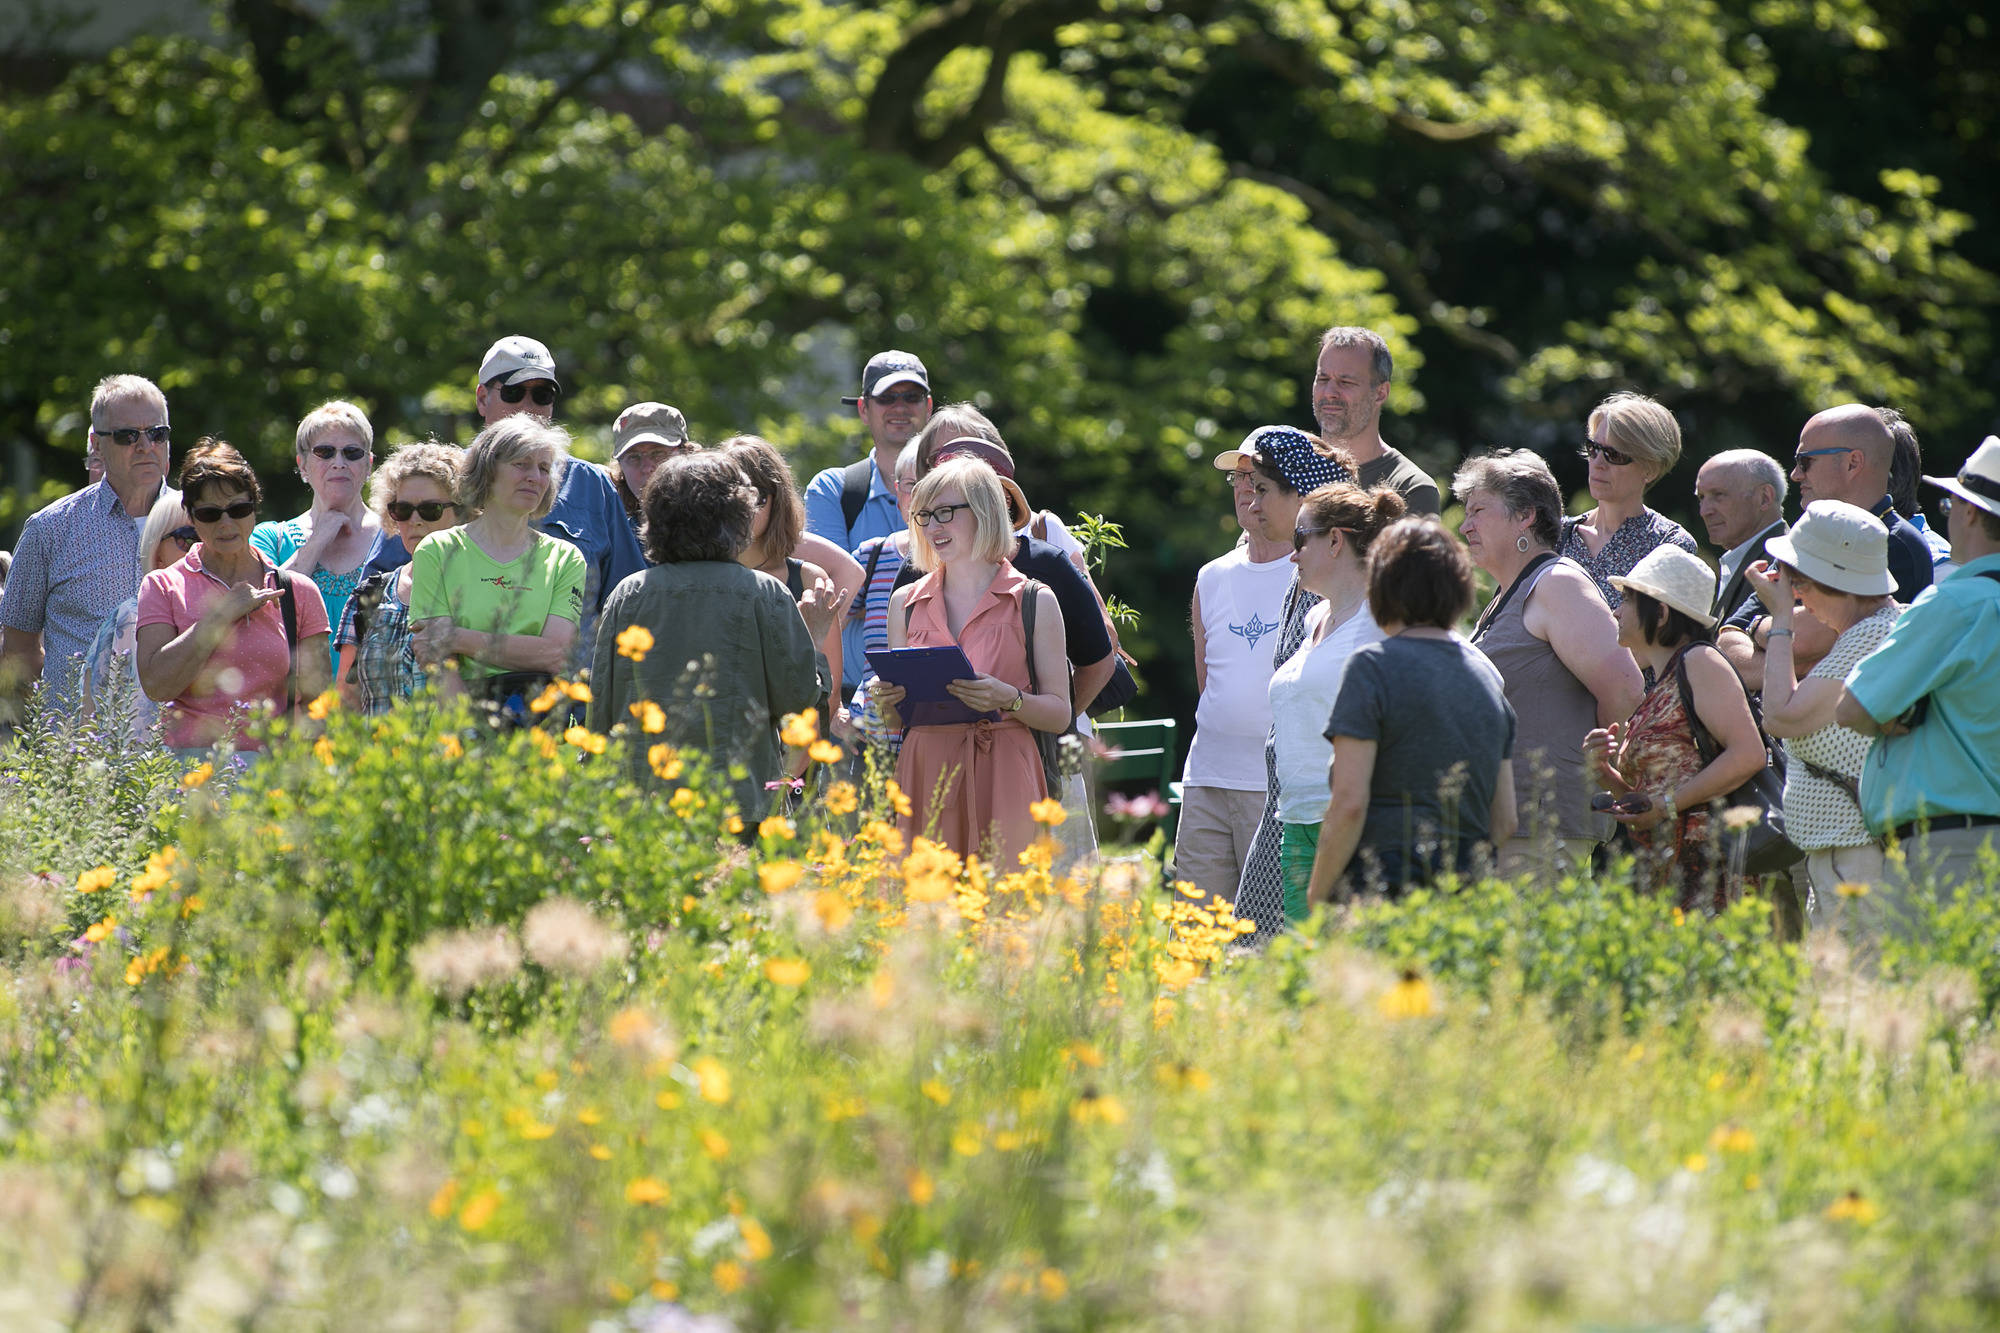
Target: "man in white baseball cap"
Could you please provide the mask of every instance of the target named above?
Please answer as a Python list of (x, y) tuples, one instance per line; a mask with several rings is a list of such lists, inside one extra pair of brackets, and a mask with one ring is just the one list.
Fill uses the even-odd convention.
[[(647, 567), (644, 556), (609, 472), (601, 466), (573, 457), (564, 472), (552, 510), (535, 525), (543, 532), (570, 542), (584, 555), (587, 568), (581, 620), (571, 663), (572, 672), (593, 659), (595, 625), (605, 597), (622, 579)], [(550, 420), (562, 391), (551, 350), (535, 338), (517, 334), (501, 337), (489, 347), (480, 365), (475, 396), (475, 409), (486, 426), (520, 412)]]
[(1915, 599), (1882, 646), (1849, 673), (1836, 712), (1837, 721), (1861, 733), (1880, 735), (1863, 768), (1859, 800), (1870, 831), (1904, 844), (1909, 893), (1936, 893), (1942, 902), (1955, 885), (1975, 878), (1979, 848), (2000, 838), (2000, 687), (2000, 534), (2000, 438), (1988, 436), (1954, 478), (1923, 478), (1945, 494), (1946, 527), (1959, 568)]

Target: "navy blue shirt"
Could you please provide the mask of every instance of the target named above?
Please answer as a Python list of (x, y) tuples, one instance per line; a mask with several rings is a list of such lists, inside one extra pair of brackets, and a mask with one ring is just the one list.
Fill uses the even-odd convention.
[(604, 468), (574, 457), (564, 469), (562, 484), (550, 513), (535, 526), (545, 534), (567, 541), (583, 554), (587, 566), (577, 644), (572, 656), (572, 669), (592, 662), (594, 626), (607, 596), (623, 579), (648, 567), (614, 484)]

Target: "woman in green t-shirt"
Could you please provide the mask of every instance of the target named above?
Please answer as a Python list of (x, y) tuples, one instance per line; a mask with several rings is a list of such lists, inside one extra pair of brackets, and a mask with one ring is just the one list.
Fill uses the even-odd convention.
[(410, 613), (418, 658), (430, 671), (451, 662), (458, 670), (439, 674), (448, 693), (457, 679), (474, 696), (497, 702), (529, 697), (566, 665), (581, 615), (586, 563), (578, 549), (531, 526), (550, 510), (569, 456), (567, 431), (527, 414), (516, 414), (481, 431), (466, 451), (459, 498), (463, 511), (474, 516), (461, 527), (431, 534), (414, 551)]

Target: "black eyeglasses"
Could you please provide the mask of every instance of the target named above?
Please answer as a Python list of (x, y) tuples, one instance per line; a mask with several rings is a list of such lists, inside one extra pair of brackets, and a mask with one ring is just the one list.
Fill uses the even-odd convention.
[(183, 526), (173, 530), (166, 534), (166, 538), (190, 547), (199, 540), (198, 534), (192, 526)]
[(938, 506), (914, 511), (911, 516), (919, 527), (928, 527), (934, 521), (940, 524), (951, 524), (957, 512), (971, 508), (968, 502)]
[(899, 405), (912, 406), (926, 402), (929, 397), (928, 391), (915, 388), (911, 388), (901, 392), (893, 391), (871, 395), (871, 400), (879, 406)]
[(337, 453), (348, 462), (358, 462), (367, 456), (368, 450), (358, 445), (350, 445), (337, 447), (332, 445), (315, 445), (310, 447), (310, 452), (317, 458), (324, 460), (332, 460)]
[(255, 502), (246, 499), (232, 504), (226, 507), (209, 505), (196, 506), (189, 509), (190, 517), (200, 524), (213, 524), (221, 521), (225, 514), (232, 519), (240, 520), (248, 518), (255, 514), (257, 506)]
[(1600, 458), (1610, 466), (1627, 466), (1635, 461), (1632, 456), (1596, 442), (1587, 440), (1577, 456), (1585, 459)]
[(1801, 451), (1794, 455), (1794, 470), (1805, 471), (1810, 469), (1813, 458), (1848, 453), (1850, 449), (1843, 447), (1828, 447)]
[(100, 438), (109, 438), (120, 447), (129, 448), (136, 446), (142, 437), (151, 444), (166, 444), (170, 442), (170, 428), (166, 423), (147, 428), (118, 428), (107, 431), (100, 431), (93, 427), (91, 433)]
[(554, 403), (560, 390), (548, 381), (536, 381), (527, 383), (499, 385), (498, 391), (503, 401), (509, 404), (518, 404), (526, 397), (530, 397), (536, 406), (548, 406)]
[(436, 522), (442, 518), (446, 510), (457, 511), (458, 505), (454, 502), (427, 501), (421, 502), (409, 502), (398, 500), (389, 503), (386, 507), (391, 517), (398, 521), (409, 521), (414, 515), (426, 522)]

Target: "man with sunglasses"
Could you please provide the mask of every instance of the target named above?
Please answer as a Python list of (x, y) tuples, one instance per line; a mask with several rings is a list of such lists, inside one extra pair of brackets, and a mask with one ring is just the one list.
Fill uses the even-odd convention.
[[(581, 618), (571, 661), (572, 671), (592, 661), (594, 628), (605, 598), (626, 576), (646, 569), (646, 561), (612, 478), (604, 467), (573, 456), (563, 471), (560, 487), (550, 512), (534, 525), (543, 533), (567, 541), (581, 552), (587, 564)], [(549, 421), (562, 391), (551, 352), (542, 342), (522, 335), (509, 335), (493, 343), (482, 360), (474, 405), (483, 423), (488, 426), (520, 412)]]
[[(1895, 450), (1894, 438), (1875, 409), (1864, 404), (1847, 404), (1815, 414), (1801, 431), (1789, 478), (1797, 485), (1800, 509), (1816, 501), (1839, 500), (1871, 512), (1889, 528), (1888, 570), (1895, 583), (1895, 601), (1906, 606), (1934, 581), (1933, 557), (1922, 535), (1893, 508), (1889, 485)], [(1771, 626), (1768, 608), (1753, 599), (1725, 623), (1717, 645), (1753, 691), (1762, 689), (1764, 658)], [(1804, 673), (1831, 649), (1836, 635), (1801, 609), (1794, 615), (1794, 660), (1797, 671)]]
[[(854, 407), (871, 440), (871, 452), (849, 465), (824, 469), (812, 478), (804, 490), (807, 530), (853, 553), (870, 539), (889, 537), (906, 529), (893, 483), (898, 455), (929, 421), (933, 407), (927, 371), (921, 360), (911, 353), (892, 349), (873, 355), (864, 368), (860, 395), (843, 397), (842, 402)], [(843, 674), (848, 694), (863, 680), (867, 667), (861, 625), (850, 618), (843, 627)]]
[(152, 382), (136, 375), (113, 375), (97, 384), (91, 399), (89, 441), (104, 463), (104, 479), (53, 503), (26, 520), (0, 606), (0, 711), (23, 698), (37, 677), (45, 684), (45, 702), (63, 713), (74, 713), (82, 701), (76, 678), (80, 660), (102, 622), (137, 591), (140, 579), (139, 531), (155, 502), (166, 493), (171, 434), (165, 394)]

